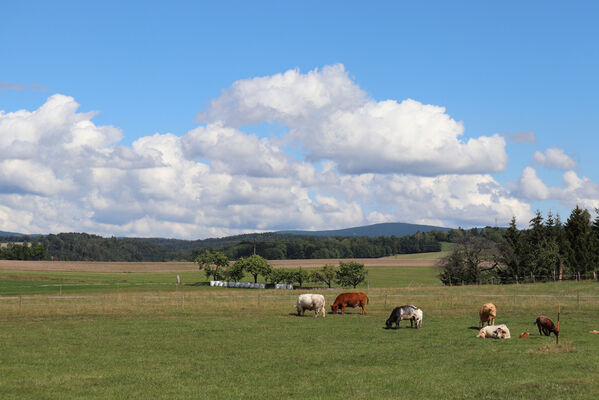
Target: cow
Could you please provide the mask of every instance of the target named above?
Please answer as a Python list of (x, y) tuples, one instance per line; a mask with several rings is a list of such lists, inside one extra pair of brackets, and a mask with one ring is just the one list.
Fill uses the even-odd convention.
[(317, 294), (303, 294), (298, 296), (297, 303), (297, 310), (298, 316), (305, 314), (305, 310), (315, 310), (315, 318), (322, 312), (322, 316), (326, 317), (325, 303), (325, 299), (323, 295)]
[(538, 316), (535, 322), (539, 330), (540, 335), (550, 336), (552, 331), (556, 337), (559, 337), (559, 329), (555, 326), (553, 321), (549, 318), (545, 316)]
[(489, 325), (484, 327), (479, 330), (477, 337), (483, 338), (506, 339), (510, 339), (511, 337), (509, 330), (505, 324), (499, 325)]
[(479, 313), (480, 319), (479, 328), (483, 327), (486, 322), (488, 326), (489, 325), (494, 325), (495, 320), (497, 311), (495, 303), (484, 303)]
[(369, 303), (369, 299), (365, 293), (360, 292), (358, 293), (343, 293), (338, 295), (334, 302), (331, 306), (332, 313), (336, 314), (338, 309), (341, 308), (341, 314), (344, 314), (345, 307), (353, 307), (360, 306), (362, 309), (362, 314), (366, 314), (365, 305)]
[(531, 335), (527, 332), (524, 332), (520, 334), (519, 337), (520, 338), (527, 338)]
[(389, 317), (386, 321), (386, 328), (388, 329), (392, 328), (392, 324), (395, 323), (396, 325), (396, 329), (400, 329), (400, 320), (410, 320), (411, 324), (411, 327), (414, 327), (414, 322), (416, 322), (416, 328), (422, 325), (422, 320), (423, 316), (422, 311), (417, 307), (413, 305), (405, 305), (394, 308)]

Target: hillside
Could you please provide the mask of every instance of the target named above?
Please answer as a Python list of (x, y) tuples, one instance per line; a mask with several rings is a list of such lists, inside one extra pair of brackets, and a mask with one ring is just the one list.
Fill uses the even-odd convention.
[(334, 230), (310, 231), (292, 230), (275, 232), (281, 234), (288, 234), (314, 236), (327, 236), (332, 237), (336, 236), (347, 237), (363, 236), (368, 237), (386, 237), (395, 236), (399, 237), (403, 236), (412, 235), (419, 232), (442, 231), (450, 231), (451, 228), (404, 223), (378, 223), (380, 224)]
[(11, 232), (0, 231), (0, 237), (15, 236), (24, 236), (23, 234)]

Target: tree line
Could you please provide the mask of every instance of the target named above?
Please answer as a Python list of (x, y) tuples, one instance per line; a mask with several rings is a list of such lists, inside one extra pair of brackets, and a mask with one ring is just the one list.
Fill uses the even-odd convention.
[(559, 214), (554, 216), (550, 211), (545, 218), (539, 210), (529, 222), (529, 229), (519, 230), (516, 225), (516, 218), (512, 218), (509, 227), (490, 234), (491, 229), (463, 231), (455, 250), (441, 261), (442, 272), (439, 279), (446, 285), (486, 283), (507, 283), (530, 282), (572, 279), (595, 279), (599, 270), (599, 209), (594, 209), (598, 215), (593, 221), (589, 211), (576, 206), (565, 223), (561, 221)]
[(261, 275), (267, 282), (274, 284), (285, 283), (302, 287), (306, 283), (310, 282), (324, 284), (330, 288), (335, 283), (345, 287), (355, 287), (365, 280), (367, 273), (365, 265), (354, 261), (346, 262), (340, 261), (338, 267), (328, 264), (309, 272), (300, 267), (295, 269), (272, 268), (266, 259), (258, 255), (252, 255), (248, 257), (241, 257), (232, 264), (224, 253), (217, 251), (205, 251), (196, 257), (195, 261), (198, 265), (199, 269), (205, 272), (207, 279), (214, 280), (224, 280), (238, 282), (242, 280), (247, 273), (251, 275), (256, 283)]
[[(198, 241), (189, 241), (166, 239), (118, 238), (114, 237), (106, 238), (96, 235), (84, 233), (65, 233), (35, 236), (1, 237), (4, 242), (16, 241), (43, 245), (46, 251), (41, 259), (72, 261), (142, 261), (151, 262), (174, 261), (194, 261), (200, 253), (208, 249), (222, 252), (230, 261), (256, 254), (266, 259), (305, 259), (328, 258), (372, 258), (400, 254), (441, 251), (440, 241), (447, 237), (448, 232), (426, 232), (403, 237), (316, 237), (269, 233), (263, 234), (242, 235), (218, 239), (209, 239)], [(23, 253), (19, 253), (23, 257), (28, 257)]]
[(0, 259), (9, 260), (44, 260), (48, 258), (45, 246), (40, 243), (34, 245), (24, 242), (10, 242), (4, 247), (0, 247)]

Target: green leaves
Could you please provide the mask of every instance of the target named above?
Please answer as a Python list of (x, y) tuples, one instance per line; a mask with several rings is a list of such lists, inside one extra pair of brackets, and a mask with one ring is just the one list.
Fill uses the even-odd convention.
[(364, 281), (367, 275), (367, 271), (365, 268), (364, 264), (353, 261), (349, 262), (339, 262), (339, 269), (336, 271), (335, 276), (336, 281), (342, 286), (352, 286), (354, 289), (359, 284)]
[(194, 261), (199, 265), (199, 269), (205, 271), (207, 278), (211, 278), (214, 280), (219, 280), (224, 278), (224, 271), (229, 265), (229, 261), (225, 255), (221, 252), (214, 252), (206, 251), (198, 256)]

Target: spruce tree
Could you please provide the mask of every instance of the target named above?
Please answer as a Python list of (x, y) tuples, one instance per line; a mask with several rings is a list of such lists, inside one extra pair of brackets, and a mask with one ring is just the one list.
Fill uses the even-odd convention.
[(592, 251), (590, 214), (586, 209), (582, 209), (578, 205), (571, 213), (565, 226), (566, 236), (569, 242), (571, 250), (569, 257), (569, 263), (573, 269), (573, 273), (579, 273), (583, 275), (594, 270), (593, 263), (594, 256)]

